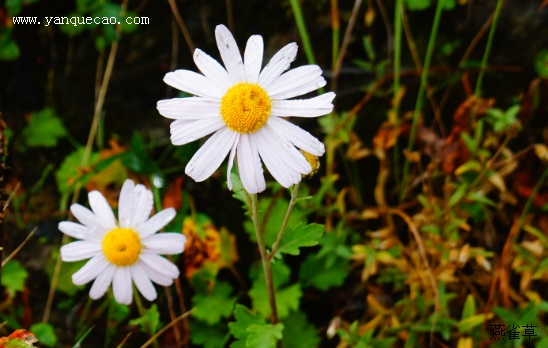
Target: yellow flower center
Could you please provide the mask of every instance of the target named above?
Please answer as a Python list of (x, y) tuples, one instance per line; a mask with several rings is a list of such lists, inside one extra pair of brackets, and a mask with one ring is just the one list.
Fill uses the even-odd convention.
[(308, 163), (311, 165), (312, 169), (310, 173), (305, 176), (309, 177), (312, 177), (317, 172), (320, 167), (320, 165), (319, 158), (303, 150), (299, 150), (304, 156)]
[(243, 134), (253, 133), (260, 129), (267, 121), (270, 115), (272, 103), (270, 98), (266, 91), (257, 84), (241, 82), (236, 84), (230, 88), (228, 90), (221, 100), (220, 112), (223, 120), (230, 130)]
[(133, 264), (138, 260), (142, 247), (138, 233), (130, 228), (123, 228), (117, 227), (107, 232), (102, 241), (103, 252), (107, 260), (116, 265), (117, 266), (128, 266)]

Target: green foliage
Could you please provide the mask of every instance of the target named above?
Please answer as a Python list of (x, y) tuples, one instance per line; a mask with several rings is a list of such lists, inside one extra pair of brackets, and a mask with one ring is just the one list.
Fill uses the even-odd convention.
[(12, 32), (12, 28), (5, 28), (0, 31), (0, 61), (5, 61), (14, 60), (18, 58), (20, 54), (19, 48), (16, 42), (11, 37)]
[(320, 339), (316, 328), (311, 324), (308, 321), (305, 314), (301, 312), (293, 312), (286, 318), (282, 320), (284, 326), (283, 337), (283, 347), (315, 348), (320, 346)]
[(325, 258), (319, 257), (315, 254), (311, 254), (302, 262), (299, 275), (300, 280), (304, 286), (312, 286), (320, 290), (325, 291), (332, 287), (341, 286), (348, 275), (350, 269), (348, 261), (339, 258), (332, 262), (328, 262)]
[(225, 282), (218, 281), (212, 290), (206, 293), (196, 293), (192, 298), (193, 307), (194, 309), (193, 316), (205, 322), (209, 325), (213, 325), (221, 320), (221, 318), (230, 316), (234, 307), (235, 303), (237, 299), (230, 296), (232, 292), (232, 286)]
[(237, 304), (234, 312), (235, 322), (229, 323), (229, 328), (231, 333), (237, 340), (231, 344), (230, 348), (244, 348), (261, 347), (268, 348), (276, 346), (276, 341), (282, 338), (283, 334), (284, 325), (280, 323), (276, 325), (266, 324), (263, 316), (259, 314), (255, 314), (244, 306)]
[[(69, 194), (74, 188), (77, 182), (80, 182), (84, 186), (88, 179), (89, 181), (90, 173), (82, 174), (81, 167), (85, 152), (85, 147), (80, 147), (68, 155), (64, 160), (59, 168), (55, 173), (58, 189), (61, 194)], [(91, 152), (87, 164), (89, 166), (96, 164), (99, 160), (99, 154)]]
[(279, 323), (275, 325), (270, 324), (262, 325), (252, 324), (245, 330), (249, 333), (246, 341), (246, 347), (261, 348), (276, 348), (276, 342), (281, 339), (283, 335), (282, 333), (284, 328), (283, 324)]
[(540, 78), (548, 79), (548, 50), (546, 49), (540, 51), (535, 58), (535, 69)]
[[(273, 279), (275, 288), (278, 316), (280, 318), (284, 318), (288, 316), (290, 312), (298, 309), (300, 299), (302, 295), (300, 284), (295, 284), (287, 286), (291, 271), (289, 267), (278, 260), (277, 262), (272, 264)], [(248, 293), (251, 298), (253, 305), (253, 309), (261, 313), (267, 317), (270, 313), (270, 309), (267, 290), (263, 270), (255, 268), (250, 271), (250, 276), (253, 280), (252, 286)]]
[(190, 335), (190, 339), (193, 344), (205, 348), (213, 348), (222, 347), (228, 332), (226, 325), (218, 324), (208, 325), (198, 320), (190, 320), (190, 330), (192, 334)]
[[(72, 275), (80, 269), (88, 260), (81, 260), (83, 261), (71, 262), (66, 262), (61, 264), (61, 269), (58, 276), (59, 280), (56, 290), (57, 290), (71, 297), (75, 295), (78, 291), (84, 289), (85, 285), (76, 286), (72, 281)], [(60, 254), (58, 246), (57, 248), (53, 249), (51, 253), (51, 257), (45, 262), (44, 268), (50, 280), (52, 279), (55, 267), (56, 261)]]
[[(434, 0), (404, 0), (404, 2), (407, 8), (411, 11), (416, 11), (425, 10), (431, 7), (434, 2), (432, 1)], [(456, 6), (456, 0), (437, 0), (440, 1), (444, 1), (443, 8), (445, 10), (453, 10)]]
[(23, 290), (25, 282), (28, 276), (27, 270), (23, 267), (19, 261), (15, 260), (11, 260), (2, 267), (2, 271), (1, 284), (6, 290), (9, 296), (12, 297), (19, 291)]
[(123, 156), (122, 159), (123, 164), (129, 169), (135, 172), (140, 174), (149, 175), (154, 174), (160, 172), (160, 171), (157, 165), (147, 154), (145, 148), (145, 143), (143, 137), (138, 133), (134, 133), (131, 139), (130, 148)]
[(317, 245), (324, 231), (324, 225), (312, 224), (307, 225), (301, 222), (295, 227), (287, 229), (283, 237), (277, 250), (276, 257), (281, 257), (282, 253), (293, 255), (300, 255), (300, 247), (308, 247)]
[(137, 325), (140, 327), (141, 331), (145, 333), (152, 334), (156, 332), (160, 326), (160, 314), (156, 304), (152, 304), (150, 308), (145, 310), (144, 314), (137, 318), (130, 320), (129, 323), (131, 325)]
[(36, 336), (42, 346), (43, 345), (49, 347), (56, 347), (57, 345), (58, 339), (55, 333), (54, 327), (48, 323), (38, 323), (32, 325), (29, 330), (31, 332)]
[(30, 116), (28, 125), (25, 127), (21, 135), (22, 145), (29, 148), (38, 147), (52, 147), (56, 145), (59, 139), (66, 135), (66, 130), (61, 120), (54, 112), (51, 108), (46, 108), (33, 113)]
[(486, 121), (492, 126), (494, 131), (498, 133), (499, 132), (507, 131), (511, 127), (518, 125), (519, 126), (518, 116), (520, 109), (520, 105), (515, 105), (504, 111), (496, 108), (492, 108), (487, 111), (487, 116)]

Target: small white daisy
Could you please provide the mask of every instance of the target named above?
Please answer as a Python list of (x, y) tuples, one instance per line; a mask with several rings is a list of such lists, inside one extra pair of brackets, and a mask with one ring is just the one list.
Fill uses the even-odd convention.
[(275, 54), (261, 72), (263, 53), (263, 38), (254, 34), (248, 40), (242, 60), (237, 44), (229, 30), (223, 25), (218, 25), (215, 31), (217, 44), (226, 70), (215, 60), (198, 48), (194, 53), (194, 61), (203, 75), (187, 70), (179, 70), (165, 74), (164, 81), (171, 86), (195, 96), (187, 98), (177, 98), (159, 101), (157, 107), (161, 115), (175, 120), (171, 125), (171, 140), (174, 145), (182, 145), (214, 133), (195, 154), (186, 167), (185, 173), (200, 183), (214, 173), (229, 153), (228, 172), (228, 185), (231, 190), (230, 172), (236, 155), (240, 177), (245, 189), (250, 193), (262, 192), (265, 188), (261, 159), (275, 179), (285, 187), (298, 183), (304, 174), (310, 173), (312, 168), (297, 147), (315, 156), (322, 156), (325, 150), (323, 144), (310, 134), (282, 118), (290, 116), (317, 117), (332, 112), (335, 94), (331, 92), (309, 99), (287, 100), (313, 91), (327, 84), (318, 65), (302, 66), (285, 72), (296, 57), (298, 46), (294, 43), (288, 44)]
[(112, 282), (115, 301), (129, 305), (132, 301), (132, 281), (146, 300), (153, 301), (158, 296), (152, 282), (168, 287), (179, 274), (179, 270), (175, 265), (158, 254), (178, 254), (183, 252), (186, 239), (181, 233), (163, 233), (155, 234), (175, 217), (176, 213), (172, 208), (165, 209), (148, 219), (153, 207), (153, 199), (152, 192), (142, 185), (136, 185), (129, 179), (124, 182), (120, 195), (118, 209), (119, 222), (117, 223), (115, 216), (107, 201), (99, 191), (92, 191), (88, 195), (90, 210), (78, 204), (73, 204), (70, 209), (81, 224), (65, 221), (59, 223), (59, 230), (71, 237), (82, 240), (70, 243), (61, 247), (61, 259), (67, 263), (91, 258), (81, 269), (72, 275), (72, 282), (77, 285), (83, 285), (95, 279), (89, 294), (92, 299), (97, 299), (103, 296)]

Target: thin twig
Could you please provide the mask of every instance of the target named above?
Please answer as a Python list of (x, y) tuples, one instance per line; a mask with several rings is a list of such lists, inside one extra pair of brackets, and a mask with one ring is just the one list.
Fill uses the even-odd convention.
[(168, 2), (171, 8), (173, 15), (175, 18), (182, 32), (185, 39), (185, 41), (192, 55), (194, 53), (195, 47), (190, 34), (181, 16), (176, 4), (175, 0), (168, 0)]
[(342, 62), (346, 54), (347, 49), (351, 39), (351, 34), (356, 22), (358, 13), (361, 6), (362, 0), (356, 0), (353, 8), (351, 16), (344, 35), (341, 47), (339, 51), (338, 58), (332, 73), (332, 81), (335, 81), (340, 73)]
[(181, 320), (182, 320), (188, 317), (194, 310), (195, 309), (191, 309), (175, 319), (161, 329), (157, 332), (147, 341), (141, 346), (141, 348), (145, 348), (149, 346), (161, 335), (165, 332), (171, 327)]
[(37, 227), (34, 227), (33, 229), (27, 236), (23, 241), (17, 248), (13, 250), (11, 254), (9, 255), (2, 261), (1, 266), (4, 267), (6, 263), (14, 257), (24, 246), (30, 239), (35, 233), (37, 229)]
[(276, 240), (272, 247), (271, 251), (268, 256), (268, 260), (271, 260), (275, 255), (285, 232), (292, 210), (296, 202), (296, 199), (298, 195), (298, 191), (300, 182), (293, 186), (291, 197), (285, 216)]

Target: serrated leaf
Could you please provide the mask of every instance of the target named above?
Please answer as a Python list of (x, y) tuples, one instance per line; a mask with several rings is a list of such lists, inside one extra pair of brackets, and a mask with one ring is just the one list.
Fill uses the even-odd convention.
[(300, 247), (308, 247), (317, 245), (324, 231), (324, 226), (319, 224), (312, 224), (306, 225), (301, 222), (296, 226), (287, 230), (284, 235), (276, 254), (277, 257), (281, 257), (282, 252), (293, 255), (300, 255)]
[(255, 324), (251, 325), (247, 328), (248, 336), (246, 342), (246, 348), (276, 348), (276, 342), (282, 338), (284, 326), (280, 323), (279, 323), (275, 325), (270, 324), (260, 325)]
[(25, 282), (28, 276), (27, 270), (21, 265), (19, 261), (15, 260), (11, 260), (2, 267), (2, 271), (1, 284), (6, 290), (9, 296), (12, 297), (14, 296), (16, 292), (23, 290)]
[(194, 310), (193, 315), (196, 318), (205, 322), (210, 325), (220, 322), (221, 318), (230, 316), (232, 312), (237, 299), (234, 297), (230, 297), (233, 288), (227, 282), (217, 282), (211, 292), (207, 293), (198, 293), (193, 296), (192, 301)]
[(305, 314), (301, 312), (296, 312), (281, 321), (284, 325), (283, 340), (283, 346), (286, 347), (312, 348), (319, 347), (320, 340), (317, 329), (311, 324), (308, 321)]
[(30, 147), (52, 147), (56, 145), (59, 138), (66, 136), (66, 131), (60, 118), (54, 114), (53, 110), (49, 108), (45, 108), (30, 115), (29, 123), (23, 130), (21, 136), (24, 145)]
[(35, 334), (41, 345), (52, 347), (56, 347), (58, 340), (54, 329), (52, 325), (47, 323), (37, 323), (30, 326), (30, 331)]
[(227, 333), (227, 329), (226, 325), (218, 324), (211, 326), (197, 320), (190, 320), (190, 331), (193, 333), (190, 335), (190, 339), (193, 344), (205, 348), (215, 348), (222, 347), (223, 342), (225, 337)]
[(145, 310), (144, 315), (138, 318), (129, 321), (129, 325), (139, 325), (142, 332), (149, 334), (152, 334), (156, 332), (160, 325), (160, 315), (156, 304), (153, 304), (149, 309)]
[(342, 285), (349, 273), (349, 262), (343, 259), (338, 258), (333, 262), (328, 264), (323, 258), (320, 258), (315, 255), (310, 255), (302, 262), (299, 276), (301, 283), (305, 286), (312, 286), (323, 291), (329, 290), (329, 288)]
[[(83, 158), (85, 151), (85, 147), (80, 147), (68, 155), (64, 160), (59, 168), (55, 173), (58, 189), (61, 194), (66, 194), (71, 192), (77, 182), (85, 185), (90, 176), (83, 173), (87, 170), (81, 168)], [(87, 168), (95, 164), (99, 161), (99, 153), (91, 153), (87, 162)]]
[[(300, 284), (296, 284), (286, 287), (283, 286), (289, 281), (290, 274), (290, 270), (281, 260), (271, 265), (276, 296), (277, 309), (279, 318), (284, 318), (293, 310), (298, 308), (302, 292), (300, 288)], [(253, 309), (267, 316), (271, 313), (267, 290), (262, 269), (256, 268), (251, 271), (250, 277), (254, 279), (252, 286), (248, 293), (252, 301)]]
[(236, 321), (228, 324), (230, 331), (235, 338), (241, 339), (247, 337), (247, 333), (246, 329), (253, 324), (265, 324), (265, 320), (264, 317), (257, 313), (253, 313), (250, 309), (240, 304), (237, 304), (234, 310), (234, 317)]

